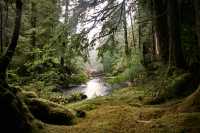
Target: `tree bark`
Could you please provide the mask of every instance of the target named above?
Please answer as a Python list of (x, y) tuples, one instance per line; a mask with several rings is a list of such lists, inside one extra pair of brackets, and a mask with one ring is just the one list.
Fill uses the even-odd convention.
[[(195, 21), (196, 29), (195, 27), (196, 31), (197, 38), (198, 44), (198, 52), (200, 57), (200, 1), (198, 0), (193, 0), (193, 4), (195, 12)], [(197, 62), (199, 63), (194, 64), (192, 69), (195, 79), (194, 77), (194, 81), (197, 81), (195, 82), (198, 86), (200, 82), (200, 61)], [(199, 91), (198, 92), (199, 94)]]
[(123, 10), (122, 8), (123, 12), (123, 21), (122, 19), (124, 32), (125, 46), (125, 53), (128, 58), (129, 56), (129, 50), (128, 37), (127, 25), (127, 21), (126, 18), (127, 20), (126, 15), (126, 0), (124, 0), (123, 5)]
[(167, 64), (169, 56), (169, 43), (168, 30), (166, 24), (167, 26), (167, 22), (166, 7), (166, 0), (153, 0), (154, 10), (155, 16), (155, 20), (154, 22), (157, 42), (157, 44), (159, 47), (159, 49), (157, 49), (159, 54), (158, 56), (160, 57), (161, 61), (165, 64)]
[(132, 39), (133, 47), (136, 48), (135, 44), (135, 40), (134, 29), (134, 25), (133, 21), (134, 23), (132, 16), (133, 18), (132, 11), (130, 11), (130, 17), (131, 23), (131, 27)]
[(7, 31), (6, 31), (8, 27), (9, 11), (8, 12), (9, 8), (8, 1), (6, 0), (4, 0), (5, 4), (5, 14), (4, 27), (4, 42), (5, 42), (4, 46), (7, 47), (9, 44), (9, 39)]
[[(65, 0), (65, 22), (66, 26), (68, 26), (69, 20), (69, 0)], [(64, 67), (65, 61), (64, 57), (65, 53), (64, 50), (63, 50), (62, 54), (60, 58), (60, 61), (61, 67), (65, 68)], [(64, 49), (65, 49), (66, 45), (63, 41), (62, 45), (63, 49)], [(66, 37), (68, 40), (68, 33), (66, 33)]]
[(179, 12), (177, 4), (177, 0), (168, 0), (168, 20), (169, 38), (169, 69), (173, 67), (181, 68), (185, 68), (185, 63), (182, 50), (181, 42), (180, 37), (179, 20)]
[(65, 23), (68, 23), (69, 21), (69, 0), (65, 0)]
[(35, 47), (36, 45), (36, 31), (35, 31), (37, 19), (36, 14), (36, 3), (32, 1), (31, 4), (31, 28), (35, 29), (33, 30), (31, 36), (31, 40), (30, 41), (32, 46)]
[[(141, 23), (138, 23), (138, 47), (140, 51), (141, 49)], [(141, 16), (140, 13), (140, 9), (138, 9), (138, 18), (142, 17)]]
[(200, 1), (198, 0), (193, 0), (193, 2), (195, 10), (196, 26), (196, 32), (198, 40), (198, 46), (200, 51)]
[(3, 1), (0, 1), (0, 52), (3, 53)]

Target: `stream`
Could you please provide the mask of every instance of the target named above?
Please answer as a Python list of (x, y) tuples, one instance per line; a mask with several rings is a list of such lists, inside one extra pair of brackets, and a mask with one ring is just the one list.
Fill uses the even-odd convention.
[(101, 77), (93, 77), (93, 78), (89, 80), (86, 84), (78, 85), (71, 86), (69, 89), (65, 90), (64, 89), (64, 94), (67, 95), (71, 95), (73, 93), (80, 92), (86, 95), (87, 97), (87, 99), (91, 99), (96, 97), (99, 96), (103, 96), (107, 95), (111, 92), (112, 88), (109, 84), (105, 82), (105, 80)]

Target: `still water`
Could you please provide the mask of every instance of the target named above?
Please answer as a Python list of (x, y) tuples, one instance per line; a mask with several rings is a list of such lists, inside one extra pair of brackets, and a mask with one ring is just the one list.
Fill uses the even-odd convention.
[(111, 89), (111, 86), (104, 81), (103, 78), (99, 77), (96, 77), (88, 81), (85, 85), (81, 85), (73, 86), (69, 89), (64, 91), (65, 94), (68, 95), (69, 95), (76, 92), (81, 92), (85, 94), (86, 96), (87, 94), (87, 98), (90, 99), (94, 98), (98, 96), (104, 96), (110, 93)]

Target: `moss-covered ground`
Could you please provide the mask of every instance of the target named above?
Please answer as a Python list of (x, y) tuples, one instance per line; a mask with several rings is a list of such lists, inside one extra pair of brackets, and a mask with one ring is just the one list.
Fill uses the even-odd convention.
[(148, 82), (148, 84), (142, 83), (144, 84), (134, 85), (133, 87), (129, 87), (115, 90), (108, 96), (98, 97), (94, 99), (81, 101), (76, 103), (66, 104), (65, 107), (73, 111), (76, 110), (81, 110), (86, 112), (86, 116), (82, 118), (76, 118), (74, 125), (66, 126), (51, 125), (47, 124), (39, 131), (42, 133), (200, 133), (200, 112), (182, 113), (177, 111), (172, 107), (178, 104), (184, 99), (173, 100), (169, 102), (165, 102), (164, 104), (150, 105), (145, 104), (150, 97), (146, 92), (146, 87), (153, 82)]

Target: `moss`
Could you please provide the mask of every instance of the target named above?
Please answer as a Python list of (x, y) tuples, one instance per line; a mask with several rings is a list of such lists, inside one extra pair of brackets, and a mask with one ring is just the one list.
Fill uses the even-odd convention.
[(200, 112), (200, 86), (194, 93), (189, 96), (181, 103), (179, 105), (177, 109), (178, 112)]
[(140, 97), (144, 97), (145, 89), (142, 87), (150, 85), (149, 81), (146, 85), (131, 87), (120, 89), (114, 90), (109, 96), (98, 97), (94, 99), (81, 101), (79, 102), (68, 104), (65, 106), (69, 109), (77, 110), (75, 111), (75, 115), (79, 110), (84, 112), (87, 114), (85, 117), (81, 117), (76, 119), (76, 125), (69, 126), (65, 126), (47, 125), (41, 130), (45, 133), (64, 133), (68, 132), (73, 133), (84, 133), (82, 132), (91, 133), (100, 133), (104, 132), (113, 133), (181, 133), (183, 132), (198, 133), (199, 129), (198, 125), (200, 120), (200, 116), (199, 113), (174, 113), (174, 110), (167, 111), (169, 106), (159, 105), (142, 105), (143, 100), (140, 100)]
[(67, 100), (65, 101), (69, 101), (67, 102), (70, 103), (80, 101), (85, 99), (88, 97), (86, 95), (80, 92), (76, 92), (74, 93), (73, 93), (65, 99)]
[(170, 87), (171, 91), (174, 91), (174, 94), (172, 95), (177, 96), (181, 96), (188, 95), (183, 93), (188, 92), (188, 89), (192, 89), (188, 86), (188, 84), (192, 79), (192, 75), (189, 73), (185, 73), (183, 74), (182, 74), (174, 78), (169, 86), (169, 89)]
[(37, 98), (38, 96), (35, 92), (31, 91), (22, 91), (22, 95), (26, 98)]
[(28, 106), (33, 115), (38, 119), (46, 123), (62, 125), (69, 125), (73, 123), (74, 115), (68, 110), (64, 107), (60, 105), (54, 103), (47, 100), (36, 98), (27, 98), (26, 101), (26, 103)]
[(22, 98), (11, 91), (13, 88), (12, 89), (6, 85), (4, 88), (0, 82), (0, 103), (1, 107), (0, 112), (0, 116), (1, 120), (0, 121), (1, 131), (11, 132), (15, 132), (26, 133), (31, 132), (32, 127), (32, 123), (33, 119), (34, 119), (32, 115), (29, 111), (27, 107), (24, 103)]
[(154, 90), (154, 94), (151, 100), (146, 103), (153, 104), (159, 104), (167, 101), (171, 99), (180, 98), (188, 95), (191, 94), (191, 93), (193, 89), (190, 89), (193, 87), (190, 84), (190, 83), (192, 80), (192, 75), (189, 73), (185, 73), (177, 72), (176, 70), (176, 74), (174, 71), (174, 74), (170, 77), (166, 77), (158, 76), (161, 78), (154, 81), (152, 86), (154, 87), (153, 92)]
[(200, 120), (200, 114), (198, 113), (181, 113), (173, 114), (174, 113), (165, 115), (162, 117), (153, 121), (148, 127), (149, 128), (153, 128), (155, 131), (155, 129), (160, 130), (165, 130), (166, 132), (173, 133), (198, 133), (200, 130), (199, 124)]

